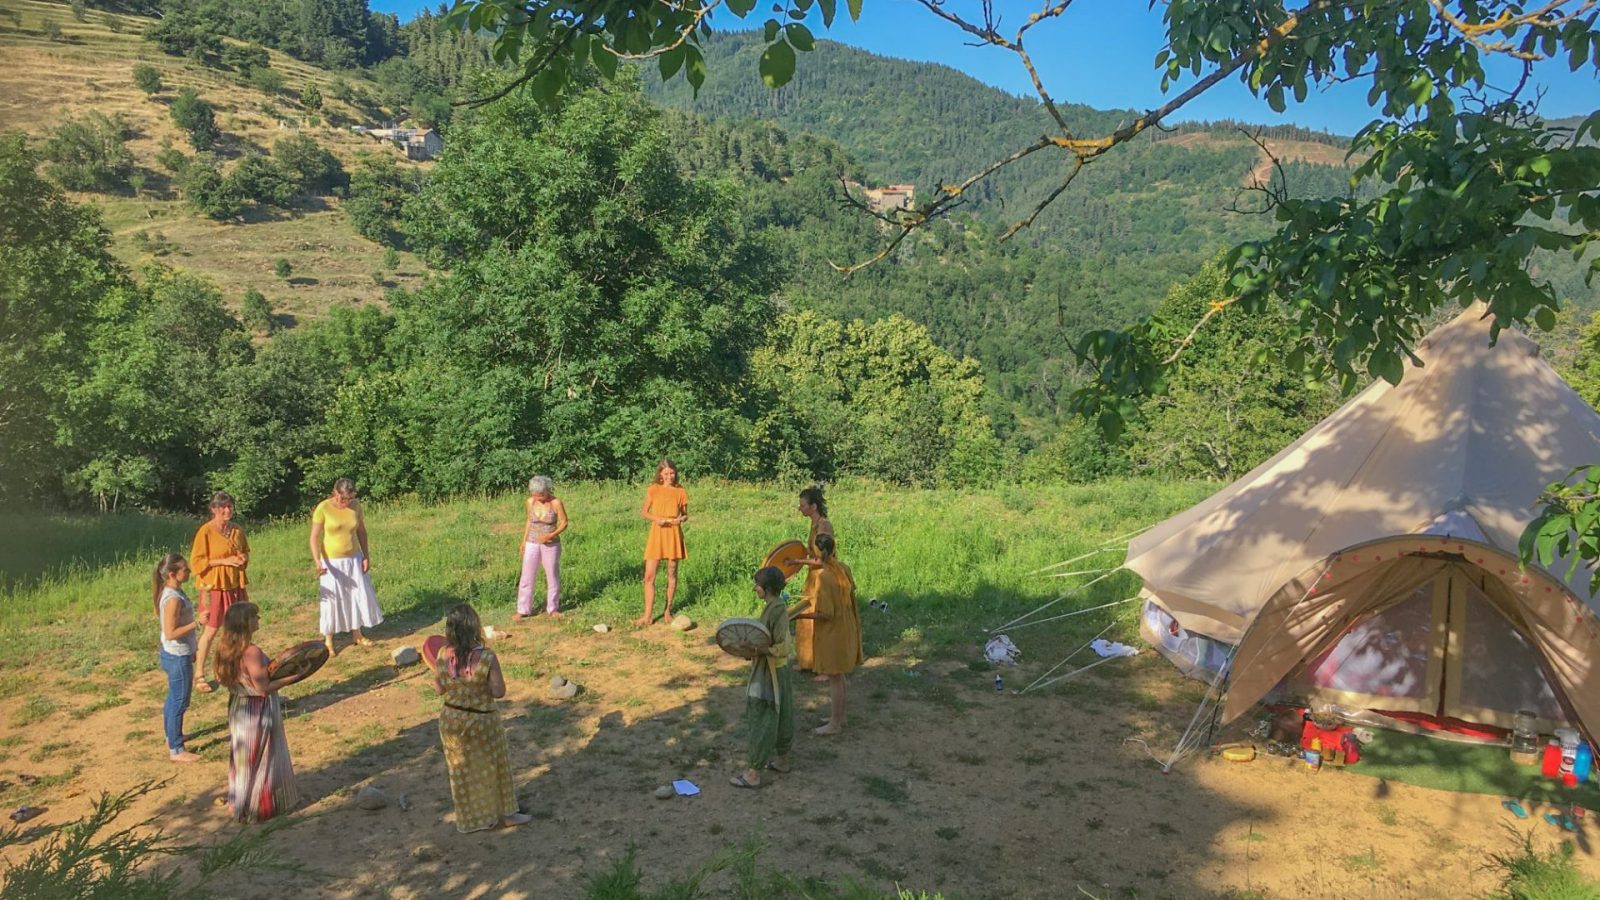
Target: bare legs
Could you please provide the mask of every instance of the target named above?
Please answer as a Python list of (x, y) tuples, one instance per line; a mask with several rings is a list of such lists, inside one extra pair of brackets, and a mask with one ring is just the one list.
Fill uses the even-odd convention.
[[(374, 642), (364, 636), (359, 628), (351, 630), (352, 640), (352, 644), (362, 646), (371, 646)], [(330, 656), (336, 655), (334, 640), (334, 636), (331, 632), (323, 635), (324, 639), (324, 644)]]
[(195, 659), (194, 674), (194, 685), (196, 690), (204, 693), (214, 690), (204, 676), (204, 670), (210, 655), (211, 646), (218, 629), (207, 626), (202, 629), (198, 642)]
[(846, 679), (844, 675), (831, 675), (826, 677), (830, 684), (830, 706), (831, 714), (829, 720), (813, 731), (815, 734), (824, 736), (841, 734), (845, 724), (846, 686)]
[[(642, 617), (634, 621), (635, 625), (650, 625), (654, 620), (654, 605), (656, 590), (655, 583), (661, 560), (652, 559), (644, 561), (644, 594), (645, 610)], [(665, 605), (665, 619), (670, 620), (672, 616), (672, 605), (676, 595), (677, 585), (678, 560), (665, 560), (667, 572), (667, 585)]]
[(643, 616), (635, 621), (634, 625), (650, 625), (654, 618), (655, 582), (660, 560), (648, 559), (644, 561), (644, 582), (643, 586), (645, 607)]

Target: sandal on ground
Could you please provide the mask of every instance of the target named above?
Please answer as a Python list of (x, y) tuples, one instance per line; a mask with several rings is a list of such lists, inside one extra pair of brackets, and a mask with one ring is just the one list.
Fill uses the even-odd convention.
[(1576, 823), (1569, 817), (1563, 814), (1555, 812), (1548, 812), (1543, 815), (1543, 820), (1548, 823), (1569, 832), (1576, 832), (1578, 829)]
[(376, 642), (364, 636), (361, 638), (353, 640), (354, 645), (365, 647), (375, 645)]
[(793, 767), (789, 765), (779, 766), (776, 761), (767, 761), (765, 769), (782, 774), (789, 774)]
[(735, 787), (749, 789), (758, 789), (764, 786), (765, 782), (752, 782), (747, 779), (745, 775), (741, 773), (730, 778), (730, 784)]
[(514, 827), (526, 824), (532, 821), (532, 815), (520, 811), (503, 817), (500, 823), (502, 827)]
[(196, 680), (193, 683), (192, 691), (200, 693), (211, 693), (215, 690), (209, 682), (204, 680)]
[(1528, 814), (1524, 807), (1516, 800), (1508, 798), (1502, 801), (1501, 805), (1506, 810), (1511, 813), (1518, 819), (1524, 819), (1528, 818)]

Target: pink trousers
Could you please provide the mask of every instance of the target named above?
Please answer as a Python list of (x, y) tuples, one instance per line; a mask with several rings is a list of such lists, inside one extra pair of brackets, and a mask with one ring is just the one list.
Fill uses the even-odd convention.
[(546, 584), (546, 613), (553, 613), (559, 610), (559, 560), (561, 547), (559, 543), (542, 544), (532, 541), (524, 543), (521, 573), (518, 585), (517, 600), (517, 613), (524, 615), (532, 615), (533, 590), (539, 568), (543, 568)]

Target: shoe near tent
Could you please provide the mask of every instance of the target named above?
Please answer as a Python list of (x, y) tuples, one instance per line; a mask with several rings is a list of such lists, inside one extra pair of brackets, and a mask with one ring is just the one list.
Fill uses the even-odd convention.
[(1569, 722), (1600, 736), (1600, 629), (1585, 569), (1518, 567), (1518, 543), (1543, 488), (1578, 465), (1600, 462), (1600, 417), (1539, 357), (1537, 345), (1519, 332), (1503, 331), (1492, 347), (1484, 308), (1477, 304), (1421, 341), (1415, 350), (1424, 365), (1408, 367), (1399, 386), (1376, 382), (1270, 459), (1202, 503), (1155, 526), (1129, 543), (1125, 567), (1144, 579), (1142, 635), (1189, 674), (1208, 678), (1225, 669), (1224, 723), (1244, 713), (1276, 690), (1293, 697), (1449, 724), (1453, 720), (1509, 729), (1518, 710), (1533, 710), (1545, 729)]

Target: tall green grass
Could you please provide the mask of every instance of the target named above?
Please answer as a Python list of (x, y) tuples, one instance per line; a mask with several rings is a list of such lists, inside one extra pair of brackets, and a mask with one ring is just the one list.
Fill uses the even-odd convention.
[[(839, 535), (840, 555), (855, 571), (862, 602), (875, 597), (889, 603), (892, 628), (873, 632), (915, 650), (1003, 621), (1054, 597), (1070, 583), (1029, 574), (1165, 517), (1205, 497), (1214, 485), (1129, 479), (1084, 486), (1002, 486), (984, 490), (910, 490), (850, 483), (829, 490), (830, 515)], [(126, 514), (99, 518), (0, 516), (0, 536), (6, 537), (6, 593), (0, 601), (0, 633), (15, 651), (3, 666), (68, 645), (144, 650), (151, 644), (149, 572), (161, 551), (185, 551), (198, 521)], [(403, 502), (367, 505), (373, 573), (390, 634), (425, 626), (456, 601), (473, 602), (492, 622), (512, 611), (518, 574), (523, 497), (512, 494), (431, 504)], [(788, 487), (704, 481), (688, 484), (691, 519), (685, 529), (690, 558), (681, 566), (678, 608), (705, 623), (754, 610), (749, 578), (768, 550), (780, 540), (805, 537), (806, 523), (796, 510), (796, 491)], [(647, 527), (639, 515), (644, 486), (577, 482), (558, 486), (573, 523), (563, 540), (563, 603), (570, 628), (623, 623), (640, 613), (642, 553)], [(251, 540), (250, 590), (269, 627), (289, 620), (314, 632), (317, 590), (307, 545), (308, 520), (244, 524)], [(1132, 595), (1137, 580), (1124, 572), (1063, 605), (1063, 610)], [(1085, 564), (1116, 565), (1120, 547)]]

